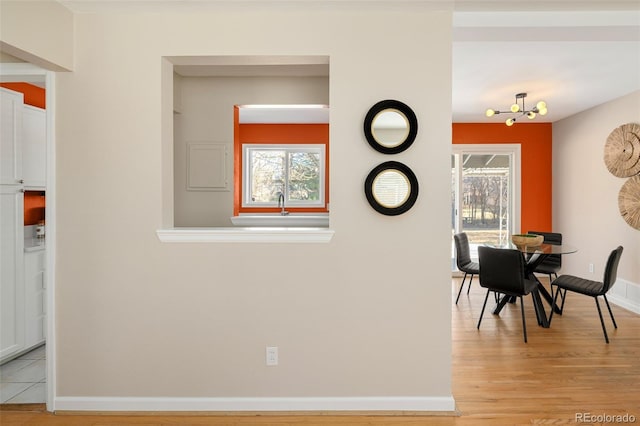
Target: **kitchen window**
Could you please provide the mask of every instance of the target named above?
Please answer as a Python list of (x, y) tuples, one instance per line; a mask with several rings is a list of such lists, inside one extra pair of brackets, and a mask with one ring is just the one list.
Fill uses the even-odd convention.
[(288, 208), (325, 208), (325, 199), (326, 147), (322, 144), (243, 144), (242, 155), (243, 159), (242, 166), (243, 170), (242, 207), (278, 207), (280, 202), (284, 199), (284, 206)]

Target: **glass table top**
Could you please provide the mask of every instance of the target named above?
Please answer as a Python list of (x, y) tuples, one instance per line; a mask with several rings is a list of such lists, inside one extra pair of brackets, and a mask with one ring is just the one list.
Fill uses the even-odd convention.
[(496, 248), (513, 249), (517, 249), (524, 253), (531, 254), (568, 254), (577, 252), (578, 250), (576, 247), (569, 244), (564, 243), (560, 244), (553, 244), (543, 243), (537, 246), (521, 245), (516, 246), (516, 245), (510, 242), (509, 243), (500, 245), (491, 244), (487, 244), (487, 246)]

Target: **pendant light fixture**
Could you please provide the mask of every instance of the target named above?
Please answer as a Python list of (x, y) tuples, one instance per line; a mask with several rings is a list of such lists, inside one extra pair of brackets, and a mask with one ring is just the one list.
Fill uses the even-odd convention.
[(502, 111), (491, 109), (487, 109), (485, 114), (488, 118), (498, 114), (513, 114), (518, 116), (509, 118), (504, 122), (508, 126), (512, 126), (518, 118), (525, 116), (531, 120), (533, 120), (538, 114), (543, 116), (547, 114), (547, 109), (546, 102), (542, 101), (537, 102), (536, 106), (527, 111), (524, 99), (527, 95), (527, 93), (519, 93), (515, 95), (515, 103), (512, 104), (509, 111)]

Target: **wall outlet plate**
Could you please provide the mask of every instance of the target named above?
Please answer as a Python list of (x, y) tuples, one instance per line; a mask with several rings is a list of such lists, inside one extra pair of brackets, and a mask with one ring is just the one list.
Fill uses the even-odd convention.
[(269, 366), (277, 366), (278, 364), (278, 347), (268, 346), (266, 348), (266, 365)]

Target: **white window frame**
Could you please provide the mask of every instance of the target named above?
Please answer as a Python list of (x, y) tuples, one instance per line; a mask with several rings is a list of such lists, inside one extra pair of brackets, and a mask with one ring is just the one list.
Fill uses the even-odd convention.
[(242, 171), (243, 175), (242, 188), (242, 207), (252, 208), (269, 207), (277, 207), (278, 202), (256, 202), (251, 199), (251, 190), (252, 174), (250, 162), (250, 151), (257, 150), (263, 151), (268, 150), (292, 152), (311, 152), (318, 153), (320, 157), (320, 163), (319, 167), (320, 171), (319, 200), (310, 201), (289, 200), (288, 185), (284, 186), (285, 204), (287, 207), (300, 208), (321, 208), (325, 207), (326, 152), (326, 146), (323, 144), (253, 144), (250, 143), (242, 145)]
[[(463, 230), (462, 217), (460, 213), (460, 197), (462, 193), (462, 167), (460, 160), (463, 154), (472, 154), (477, 155), (490, 154), (507, 155), (511, 157), (510, 188), (509, 201), (510, 199), (510, 214), (511, 220), (508, 231), (510, 234), (519, 233), (521, 224), (521, 195), (522, 191), (521, 182), (521, 173), (522, 169), (521, 156), (521, 144), (517, 143), (503, 143), (499, 144), (452, 144), (452, 153), (455, 157), (456, 169), (457, 177), (456, 178), (457, 188), (455, 192), (455, 207), (453, 234)], [(452, 271), (457, 271), (455, 260), (455, 251), (452, 238), (451, 261), (451, 265)], [(471, 247), (472, 260), (477, 260), (477, 249), (472, 242)]]

